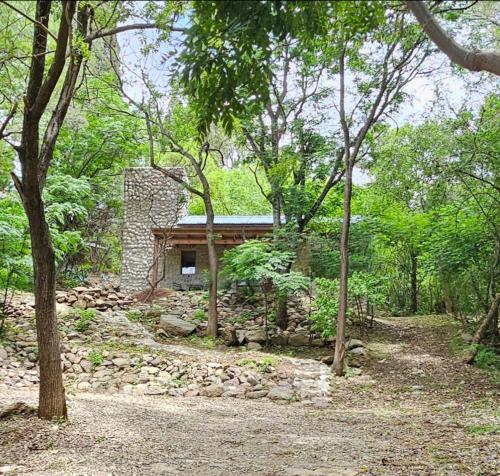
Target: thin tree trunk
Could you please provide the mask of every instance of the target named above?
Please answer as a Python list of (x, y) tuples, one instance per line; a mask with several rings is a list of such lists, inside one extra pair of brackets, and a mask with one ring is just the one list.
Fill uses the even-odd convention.
[(453, 316), (455, 315), (455, 309), (453, 301), (450, 290), (449, 284), (446, 277), (442, 278), (442, 283), (443, 299), (445, 306), (445, 310), (446, 314)]
[[(279, 232), (282, 226), (281, 219), (281, 199), (279, 191), (276, 185), (271, 184), (272, 195), (271, 199), (273, 214), (273, 236), (275, 241), (280, 240)], [(288, 300), (286, 295), (281, 295), (277, 297), (276, 308), (276, 323), (279, 328), (283, 330), (286, 330), (288, 323), (287, 302)]]
[(417, 258), (416, 254), (412, 252), (411, 255), (411, 314), (414, 315), (418, 312), (418, 298), (417, 267), (418, 263), (417, 262)]
[(216, 337), (218, 333), (217, 297), (218, 281), (218, 259), (216, 251), (214, 224), (214, 213), (210, 198), (209, 191), (205, 190), (205, 195), (204, 199), (207, 216), (206, 230), (210, 280), (209, 285), (209, 295), (208, 318), (207, 334), (210, 336)]
[(465, 362), (471, 364), (473, 363), (477, 354), (478, 350), (478, 346), (484, 338), (485, 335), (488, 328), (495, 319), (498, 319), (498, 315), (500, 303), (500, 292), (492, 302), (488, 313), (482, 321), (479, 326), (475, 333), (471, 342), (474, 346), (469, 355), (465, 358)]
[(341, 260), (340, 267), (339, 308), (338, 314), (334, 361), (334, 371), (337, 376), (342, 376), (344, 371), (345, 350), (345, 331), (348, 303), (348, 282), (349, 262), (348, 251), (351, 208), (353, 162), (347, 159), (344, 189), (344, 200), (342, 229), (340, 247), (340, 256)]

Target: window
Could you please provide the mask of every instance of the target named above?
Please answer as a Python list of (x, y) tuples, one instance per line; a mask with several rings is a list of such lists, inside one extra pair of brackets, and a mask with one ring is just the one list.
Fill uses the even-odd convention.
[(181, 275), (190, 275), (196, 273), (196, 251), (181, 251)]

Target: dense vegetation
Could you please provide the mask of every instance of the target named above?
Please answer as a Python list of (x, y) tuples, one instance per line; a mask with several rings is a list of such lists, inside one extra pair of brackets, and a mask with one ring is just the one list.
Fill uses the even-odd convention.
[[(120, 229), (122, 221), (122, 174), (126, 167), (183, 165), (189, 172), (192, 214), (273, 214), (274, 232), (268, 243), (250, 243), (227, 254), (225, 275), (255, 283), (275, 305), (272, 315), (280, 323), (286, 322), (287, 294), (314, 290), (318, 310), (312, 317), (319, 333), (343, 336), (343, 321), (364, 322), (375, 313), (398, 315), (450, 313), (469, 325), (488, 312), (497, 295), (500, 270), (500, 102), (494, 76), (474, 76), (445, 62), (402, 2), (180, 2), (131, 4), (119, 2), (9, 2), (0, 4), (0, 164), (0, 303), (5, 304), (16, 289), (51, 293), (45, 285), (41, 263), (51, 263), (52, 255), (42, 252), (53, 248), (55, 279), (61, 286), (75, 285), (90, 274), (120, 272)], [(475, 28), (467, 47), (494, 49), (499, 34), (494, 25), (495, 7), (475, 2), (440, 2), (435, 14), (450, 31)], [(414, 109), (411, 101), (435, 83), (436, 94)], [(134, 61), (127, 58), (131, 45), (117, 40), (119, 32), (140, 45)], [(462, 86), (464, 94), (439, 81), (443, 71)], [(498, 336), (497, 316), (486, 332), (493, 342)], [(139, 31), (137, 37), (116, 27), (123, 24)], [(79, 28), (68, 37), (72, 17)], [(41, 308), (36, 318), (46, 319)], [(356, 180), (358, 173), (369, 179)]]

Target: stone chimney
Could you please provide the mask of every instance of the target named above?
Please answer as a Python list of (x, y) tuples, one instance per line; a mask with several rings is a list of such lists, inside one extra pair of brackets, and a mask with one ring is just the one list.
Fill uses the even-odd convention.
[[(136, 292), (148, 288), (150, 284), (154, 252), (154, 236), (152, 230), (156, 228), (168, 229), (174, 227), (181, 218), (187, 215), (187, 194), (180, 184), (172, 179), (165, 176), (162, 172), (150, 167), (129, 168), (125, 171), (124, 186), (124, 220), (122, 238), (122, 254), (121, 289), (127, 292)], [(168, 169), (186, 180), (186, 172), (182, 167)]]

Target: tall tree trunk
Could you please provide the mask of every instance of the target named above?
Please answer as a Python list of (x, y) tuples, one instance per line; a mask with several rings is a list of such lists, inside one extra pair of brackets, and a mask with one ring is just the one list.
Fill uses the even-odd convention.
[(446, 314), (454, 316), (455, 314), (455, 308), (449, 285), (449, 283), (446, 276), (442, 276), (441, 280), (443, 295), (443, 302), (444, 300)]
[(338, 314), (334, 361), (334, 371), (337, 376), (342, 376), (344, 371), (345, 350), (345, 331), (348, 303), (348, 284), (349, 262), (348, 252), (351, 209), (353, 160), (347, 159), (344, 190), (343, 220), (340, 247), (340, 256), (341, 260), (340, 267), (339, 308)]
[(273, 218), (273, 233), (276, 239), (278, 236), (278, 234), (281, 227), (281, 203), (279, 191), (275, 185), (271, 185), (271, 199)]
[[(271, 180), (271, 200), (273, 215), (273, 236), (276, 243), (280, 238), (279, 232), (282, 226), (281, 219), (281, 198), (278, 186), (274, 185)], [(287, 302), (288, 300), (286, 295), (281, 295), (277, 297), (276, 306), (276, 323), (279, 328), (283, 330), (286, 330), (288, 323)]]
[(206, 230), (210, 280), (209, 285), (209, 300), (208, 317), (207, 334), (210, 336), (216, 337), (218, 333), (217, 293), (218, 287), (218, 257), (217, 257), (215, 241), (216, 237), (214, 227), (214, 213), (211, 201), (209, 185), (205, 178), (203, 176), (202, 182), (204, 189), (204, 200), (207, 217)]
[(414, 315), (418, 312), (418, 298), (417, 267), (418, 265), (416, 253), (412, 252), (410, 257), (411, 261), (411, 314)]
[(209, 286), (209, 298), (208, 319), (207, 334), (211, 336), (217, 336), (218, 330), (217, 301), (218, 277), (218, 260), (216, 252), (214, 228), (213, 225), (213, 216), (210, 221), (208, 215), (207, 213), (207, 246), (208, 250), (209, 272), (210, 279)]
[(45, 217), (44, 207), (38, 182), (36, 162), (25, 158), (21, 162), (23, 166), (23, 178), (22, 195), (24, 207), (29, 221), (33, 259), (36, 323), (40, 373), (40, 382), (38, 416), (49, 420), (55, 417), (67, 418), (67, 412), (60, 357), (60, 345), (57, 327), (57, 320), (55, 294), (55, 283), (56, 277), (55, 256), (50, 237), (49, 229)]

